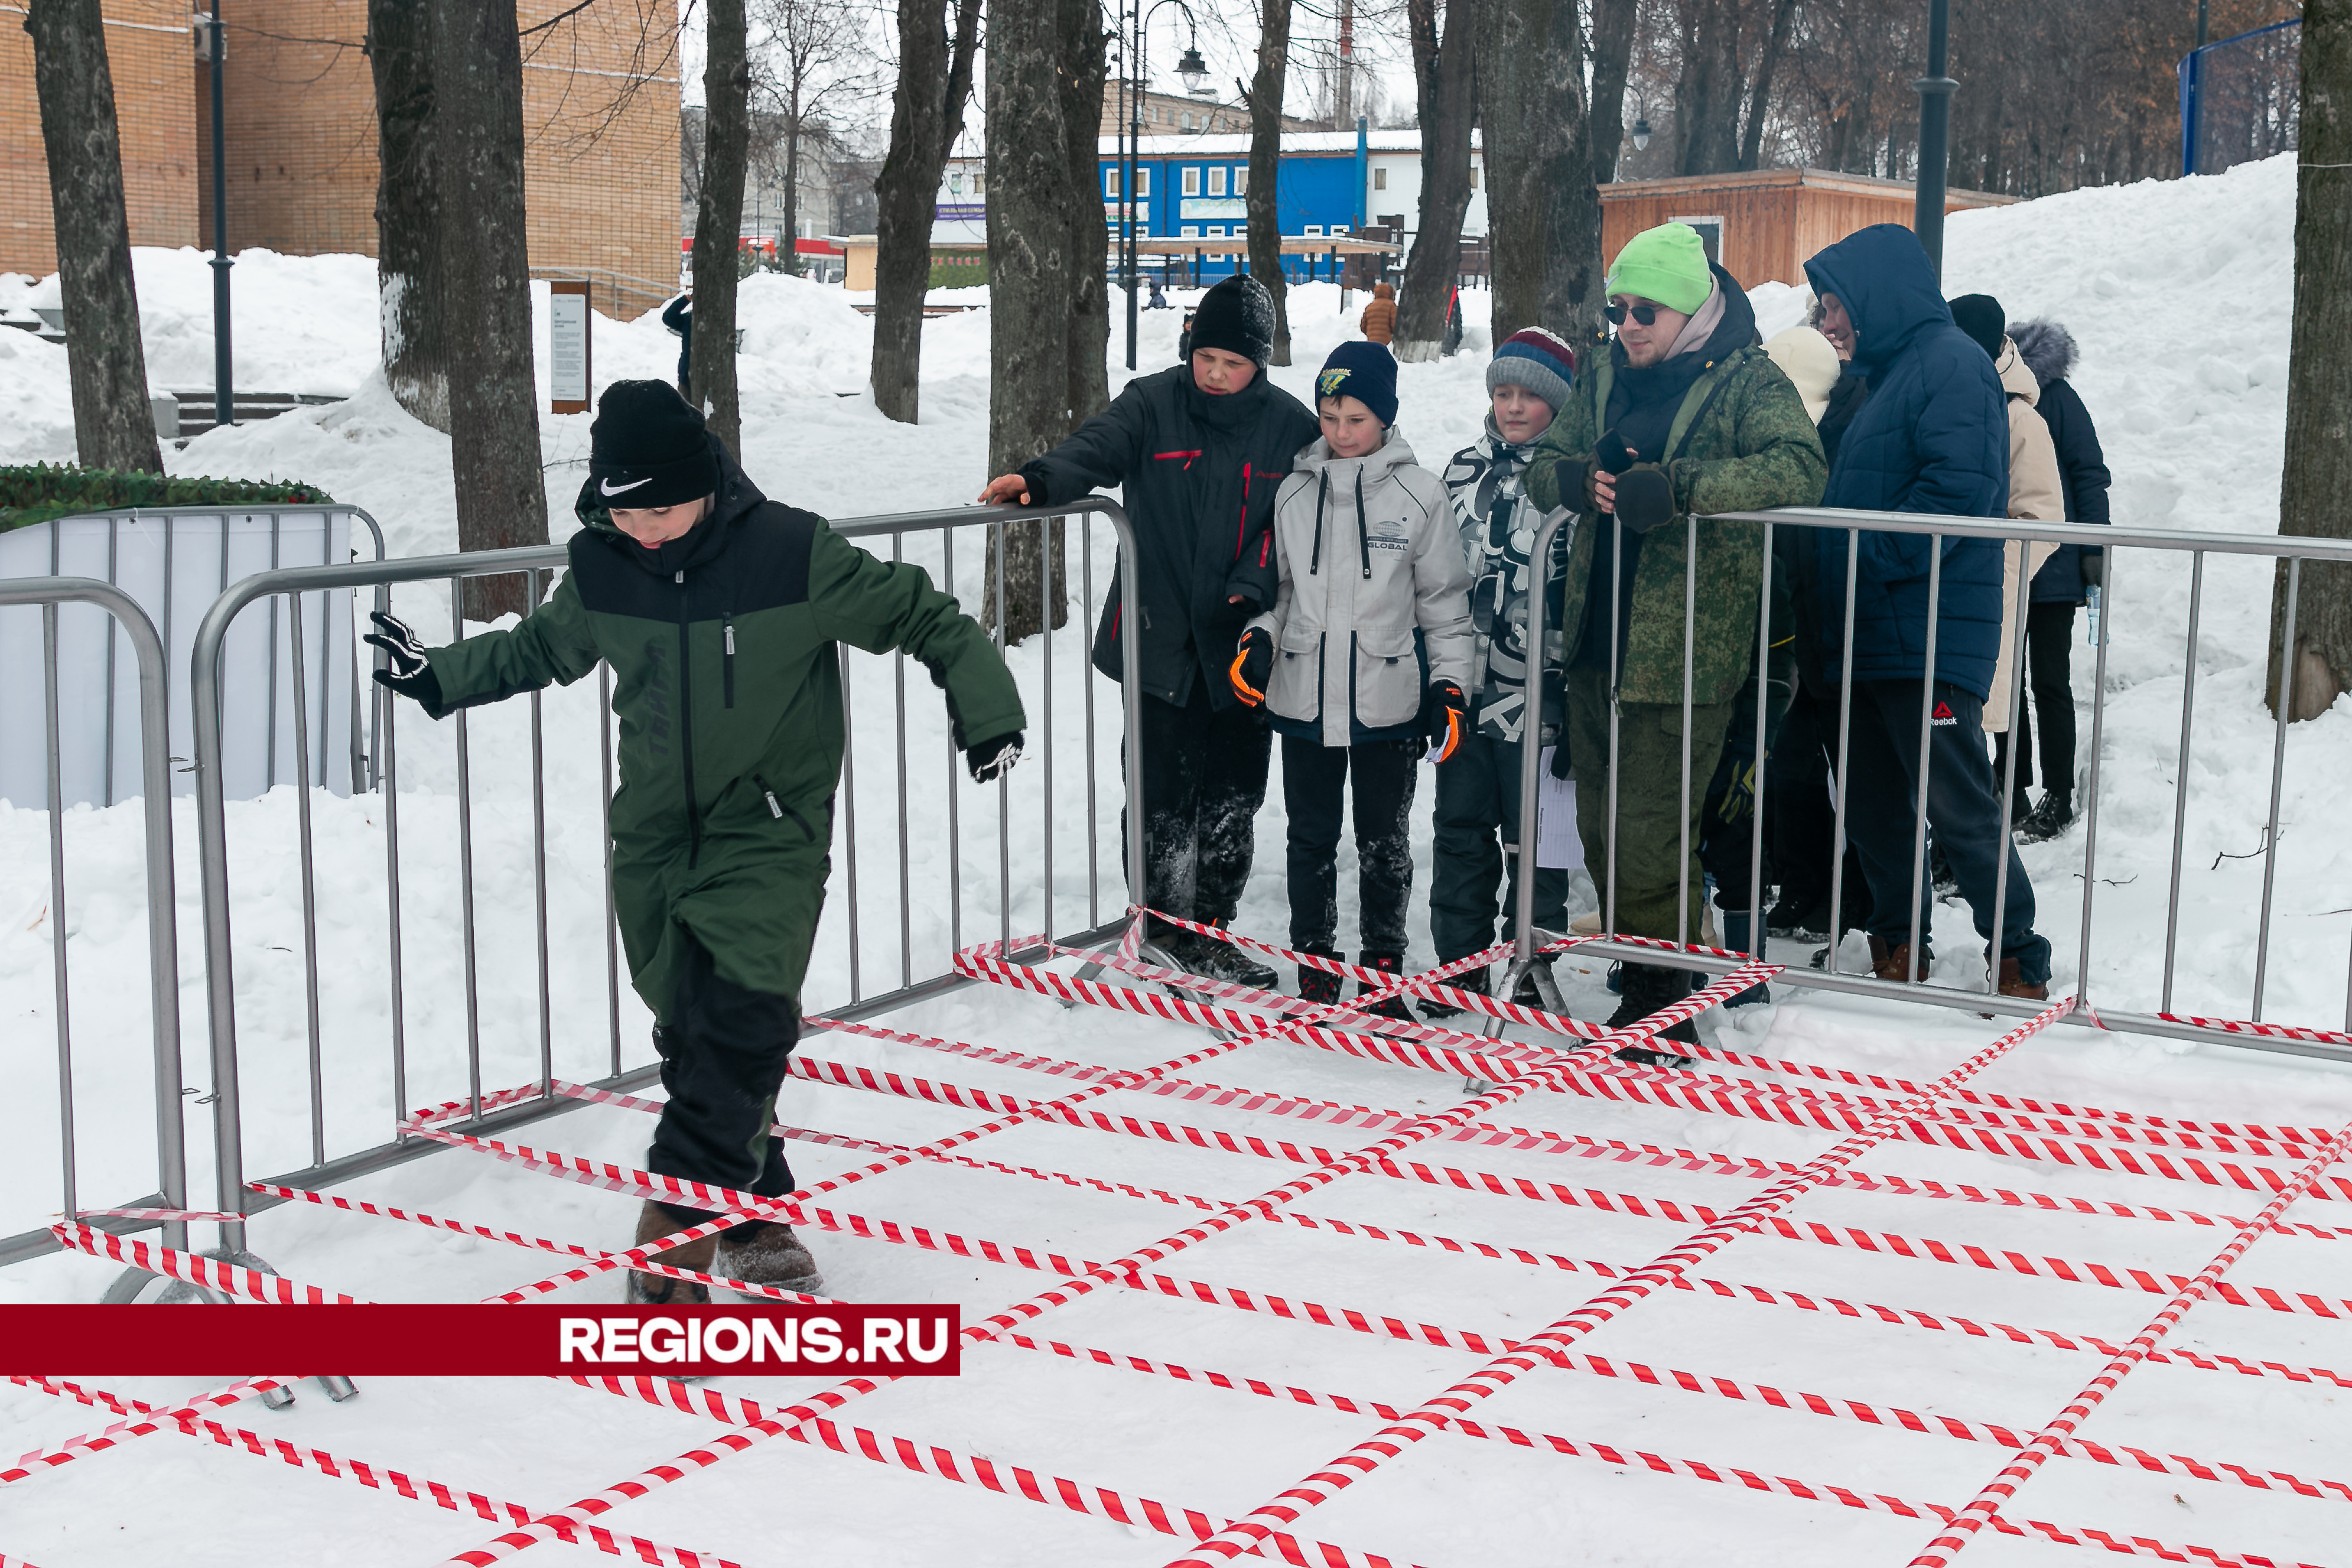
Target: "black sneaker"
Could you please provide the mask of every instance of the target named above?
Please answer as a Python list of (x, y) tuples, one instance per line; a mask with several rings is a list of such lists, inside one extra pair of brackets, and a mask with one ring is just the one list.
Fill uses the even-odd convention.
[(1829, 910), (1826, 901), (1801, 908), (1784, 900), (1773, 907), (1767, 916), (1767, 930), (1769, 936), (1802, 942), (1822, 942), (1828, 939)]
[[(1454, 988), (1481, 995), (1489, 994), (1489, 972), (1485, 969), (1475, 969), (1457, 975), (1447, 983)], [(1430, 997), (1416, 998), (1423, 1017), (1431, 1021), (1438, 1021), (1461, 1016), (1469, 1010)]]
[[(1339, 973), (1301, 963), (1297, 968), (1299, 998), (1317, 1006), (1337, 1004), (1342, 997), (1344, 980)], [(1327, 949), (1307, 948), (1300, 950), (1330, 958), (1339, 957), (1336, 952)]]
[(2014, 826), (2015, 838), (2021, 843), (2039, 843), (2059, 837), (2070, 826), (2074, 817), (2071, 805), (2071, 792), (2053, 789), (2046, 792), (2039, 804)]
[(1255, 960), (1247, 952), (1230, 943), (1179, 929), (1156, 943), (1182, 970), (1205, 978), (1271, 991), (1278, 986), (1278, 974), (1270, 967)]
[[(1689, 993), (1689, 973), (1676, 968), (1630, 963), (1623, 965), (1622, 1001), (1606, 1026), (1612, 1030), (1626, 1028), (1684, 999)], [(1616, 1059), (1641, 1066), (1679, 1068), (1690, 1066), (1694, 1058), (1643, 1046), (1626, 1046), (1612, 1053)], [(1686, 1017), (1650, 1037), (1656, 1041), (1671, 1040), (1692, 1045), (1699, 1044), (1695, 1021)]]
[[(1379, 972), (1385, 977), (1378, 985), (1369, 981), (1360, 983), (1359, 997), (1385, 988), (1405, 973), (1403, 955), (1391, 953), (1379, 954), (1367, 952), (1359, 954), (1359, 963), (1363, 967)], [(1403, 996), (1400, 994), (1391, 996), (1362, 1010), (1373, 1015), (1410, 1023), (1413, 1021)]]

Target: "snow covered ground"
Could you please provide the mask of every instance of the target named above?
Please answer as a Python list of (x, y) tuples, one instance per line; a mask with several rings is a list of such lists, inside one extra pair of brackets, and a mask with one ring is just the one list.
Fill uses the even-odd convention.
[[(2011, 1450), (1903, 1428), (1895, 1408), (2031, 1432), (2099, 1368), (2100, 1356), (2014, 1337), (1669, 1289), (1578, 1346), (1621, 1373), (1541, 1370), (1486, 1404), (1481, 1420), (1623, 1450), (1598, 1459), (1440, 1434), (1307, 1519), (1301, 1536), (1418, 1563), (1903, 1563), (1937, 1531), (1916, 1520), (1664, 1473), (1636, 1452), (1923, 1502), (1965, 1503)], [(2068, 324), (2116, 481), (2118, 522), (2251, 533), (2274, 530), (2291, 286), (2292, 159), (2208, 179), (2081, 193), (1951, 220), (1947, 283)], [(1086, 674), (1081, 624), (1053, 638), (1056, 772), (1024, 765), (1005, 810), (952, 773), (929, 682), (908, 682), (908, 810), (899, 813), (891, 665), (855, 658), (858, 989), (940, 970), (948, 947), (1044, 925), (1047, 843), (1056, 930), (1089, 921), (1081, 711), (1094, 686), (1099, 912), (1118, 908), (1116, 692)], [(1228, 1518), (1370, 1434), (1374, 1418), (1003, 1345), (972, 1351), (963, 1379), (898, 1384), (844, 1407), (844, 1423)], [(46, 816), (0, 803), (0, 1002), (12, 1098), (33, 1110), (0, 1150), (0, 1235), (43, 1223), (56, 1207), (50, 940), (69, 932), (84, 1203), (150, 1189), (137, 806), (70, 813), (66, 918), (48, 910)], [(5, 1489), (0, 1552), (52, 1568), (155, 1561), (426, 1563), (488, 1540), (499, 1526), (163, 1432)], [(2337, 1380), (2211, 1371), (2176, 1362), (2137, 1372), (2084, 1431), (2096, 1441), (2339, 1482), (2316, 1493), (2057, 1458), (2021, 1493), (2014, 1517), (2290, 1561), (2340, 1562), (2352, 1458)], [(1694, 1276), (2123, 1343), (2164, 1298), (2051, 1278), (2046, 1258), (2189, 1276), (2230, 1229), (1837, 1186), (1805, 1197), (1798, 1221), (1983, 1248), (1990, 1268), (1898, 1256), (1892, 1244), (1747, 1237)], [(883, 421), (862, 391), (866, 322), (833, 289), (766, 275), (745, 284), (745, 464), (771, 492), (837, 518), (964, 502), (984, 479), (987, 313), (928, 322), (921, 425)], [(745, 1563), (1153, 1563), (1179, 1554), (1169, 1536), (777, 1440), (616, 1510), (610, 1525)], [(203, 437), (171, 460), (175, 471), (300, 476), (376, 514), (397, 556), (452, 548), (446, 442), (401, 414), (373, 371), (373, 270), (360, 259), (244, 258), (239, 378), (351, 401)], [(371, 1379), (354, 1402), (226, 1412), (233, 1426), (538, 1508), (557, 1506), (711, 1440), (716, 1423), (558, 1384)], [(2135, 551), (2115, 566), (2091, 995), (2107, 1006), (2151, 1007), (2159, 981), (2187, 603), (2187, 563)], [(2268, 572), (2214, 557), (2206, 576), (2176, 1006), (2245, 1015), (2260, 859), (2271, 746), (2261, 691)], [(1373, 1175), (1348, 1177), (1296, 1205), (1302, 1213), (1630, 1268), (1759, 1190), (1753, 1176), (1455, 1142), (1423, 1146), (1426, 1163), (1566, 1188), (1553, 1204)], [(1602, 1288), (1596, 1273), (1261, 1221), (1171, 1258), (1167, 1275), (1506, 1340), (1550, 1321)], [(1455, 1347), (1123, 1290), (1055, 1310), (1034, 1337), (1409, 1408), (1487, 1359)], [(2331, 1129), (2352, 1118), (2352, 1073), (2315, 1062), (2060, 1027), (2025, 1043), (1970, 1088), (2154, 1116)], [(294, 797), (284, 789), (229, 812), (249, 1172), (286, 1170), (310, 1157)], [(392, 1125), (381, 798), (315, 799), (329, 1152), (374, 1143)], [(2068, 1132), (2001, 1158), (1907, 1138), (1863, 1155), (1861, 1172), (2205, 1215), (2252, 1215), (2266, 1172), (2292, 1174), (2307, 1142), (2158, 1148)], [(485, 1085), (523, 1083), (539, 1064), (527, 710), (512, 703), (471, 720)], [(2352, 760), (2352, 717), (2340, 709), (2289, 736), (2267, 1016), (2330, 1026), (2342, 1015), (2352, 833), (2328, 807)], [(609, 1071), (593, 683), (546, 695), (552, 1045), (559, 1077)], [(409, 1106), (465, 1092), (451, 727), (400, 729)], [(834, 1210), (1097, 1260), (1181, 1228), (1199, 1211), (1015, 1175), (920, 1164), (846, 1189)], [(292, 1205), (257, 1217), (250, 1245), (291, 1278), (378, 1300), (467, 1300), (553, 1270), (545, 1254)], [(1701, 1026), (1722, 1049), (1927, 1082), (2000, 1032), (1973, 1016), (1782, 990)], [(2230, 1279), (2312, 1293), (2324, 1311), (2201, 1305), (2170, 1342), (2257, 1365), (2346, 1367), (2352, 1262), (2338, 1194), (2289, 1216), (2331, 1234), (2267, 1237)], [(975, 985), (890, 1015), (892, 1028), (1089, 1064), (1146, 1067), (1209, 1044), (1205, 1031)], [(571, 1243), (618, 1246), (635, 1201), (452, 1151), (338, 1191)], [(975, 1144), (973, 1156), (1175, 1193), (1238, 1199), (1292, 1179), (1299, 1164), (1063, 1126), (1025, 1126)], [(1490, 1119), (1617, 1144), (1801, 1163), (1835, 1134), (1720, 1111), (1536, 1093)], [(1047, 1286), (1034, 1270), (836, 1234), (811, 1234), (835, 1292), (850, 1300), (958, 1300), (975, 1319)], [(1346, 1105), (1423, 1111), (1462, 1099), (1458, 1078), (1266, 1042), (1184, 1076)], [(1402, 369), (1401, 428), (1431, 467), (1476, 434), (1487, 343), (1476, 294), (1461, 357)], [(70, 456), (61, 350), (0, 332), (0, 459)], [(976, 1112), (793, 1079), (779, 1116), (793, 1125), (914, 1144), (978, 1122)], [(210, 379), (202, 258), (140, 252), (152, 375)], [(1073, 1080), (870, 1038), (816, 1033), (803, 1057), (1045, 1100)], [(1347, 1151), (1381, 1130), (1125, 1092), (1103, 1113)], [(2027, 852), (2064, 992), (2078, 984), (2081, 830)], [(650, 1120), (596, 1106), (534, 1127), (527, 1142), (635, 1165)], [(205, 1084), (193, 815), (177, 814), (188, 1083)], [(1324, 285), (1291, 294), (1296, 363), (1275, 377), (1298, 395), (1354, 321)], [(0, 1300), (94, 1300), (116, 1269), (58, 1256), (0, 1273)], [(30, 1390), (5, 1392), (0, 1430), (31, 1451), (112, 1418)], [(600, 375), (667, 374), (676, 343), (653, 320), (596, 325)], [(1242, 930), (1277, 939), (1285, 930), (1278, 788), (1265, 811)], [(851, 994), (846, 822), (810, 1005)], [(567, 531), (589, 420), (542, 416), (551, 517)], [(2061, 1563), (2085, 1549), (1987, 1534), (1970, 1561)], [(1942, 910), (1939, 979), (1969, 969), (1965, 910)], [(226, 1383), (217, 1378), (87, 1380), (150, 1401)], [(793, 1143), (804, 1184), (866, 1163), (837, 1147)], [(1577, 1016), (1606, 1012), (1597, 965), (1561, 965)], [(1171, 360), (1180, 311), (1144, 314), (1144, 368)], [(773, 1405), (824, 1385), (731, 1378), (714, 1385)], [(1750, 1066), (1701, 1065), (1776, 1086), (1874, 1092)], [(1877, 1420), (1791, 1409), (1800, 1393), (1871, 1403)], [(646, 1059), (644, 1011), (621, 988), (623, 1058)], [(1799, 291), (1757, 291), (1767, 330), (1799, 318)], [(1013, 656), (1034, 713), (1045, 688), (1042, 646)], [(400, 607), (437, 630), (447, 602), (419, 588)], [(1701, 1392), (1658, 1386), (1626, 1363), (1698, 1373)], [(980, 552), (966, 542), (955, 587), (975, 604)], [(958, 800), (961, 875), (950, 878), (944, 818)], [(1013, 908), (999, 919), (998, 865), (1012, 865)], [(549, 1543), (533, 1558), (588, 1562), (589, 1550)], [(610, 1300), (608, 1279), (551, 1299)]]

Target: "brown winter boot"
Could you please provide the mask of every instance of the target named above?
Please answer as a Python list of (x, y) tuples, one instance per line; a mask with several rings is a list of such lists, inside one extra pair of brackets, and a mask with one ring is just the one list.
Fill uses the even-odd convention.
[(1923, 983), (1931, 961), (1923, 955), (1918, 965), (1916, 977), (1910, 973), (1912, 949), (1909, 942), (1889, 944), (1885, 939), (1873, 935), (1868, 938), (1874, 978), (1899, 983)]
[[(709, 1298), (708, 1288), (700, 1283), (633, 1270), (628, 1271), (625, 1300), (632, 1304), (672, 1305), (708, 1304)], [(719, 1237), (711, 1236), (656, 1255), (653, 1260), (673, 1267), (709, 1273)], [(634, 1246), (639, 1248), (662, 1237), (691, 1227), (657, 1204), (647, 1200), (641, 1209)]]
[[(719, 1236), (715, 1261), (709, 1270), (725, 1279), (772, 1286), (797, 1293), (818, 1294), (824, 1290), (824, 1280), (807, 1247), (798, 1240), (790, 1225), (753, 1220)], [(763, 1300), (771, 1299), (737, 1292), (745, 1300)]]
[(2034, 1000), (2046, 1000), (2048, 996), (2047, 984), (2029, 984), (2021, 980), (2020, 959), (2006, 956), (2000, 964), (1997, 988), (2000, 994)]

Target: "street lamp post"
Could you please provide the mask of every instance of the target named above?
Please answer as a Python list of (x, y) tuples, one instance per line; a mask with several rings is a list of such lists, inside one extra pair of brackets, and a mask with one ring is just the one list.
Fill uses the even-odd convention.
[(1950, 96), (1958, 84), (1948, 75), (1948, 0), (1930, 0), (1927, 75), (1911, 85), (1921, 100), (1917, 179), (1915, 204), (1915, 231), (1940, 279), (1946, 200)]
[(1185, 16), (1192, 40), (1176, 68), (1190, 91), (1208, 74), (1197, 49), (1197, 22), (1184, 0), (1155, 0), (1147, 9), (1140, 0), (1130, 0), (1127, 14), (1131, 31), (1127, 58), (1129, 120), (1119, 199), (1122, 217), (1122, 251), (1127, 299), (1127, 366), (1131, 372), (1138, 368), (1139, 268), (1136, 227), (1136, 175), (1139, 153), (1140, 110), (1150, 79), (1145, 62), (1145, 38), (1150, 20), (1162, 5), (1174, 5)]
[(224, 427), (234, 423), (230, 283), (226, 211), (225, 126), (225, 27), (219, 14), (220, 0), (214, 0), (211, 12), (198, 19), (205, 29), (210, 68), (210, 96), (214, 239), (213, 259), (215, 352), (215, 425)]

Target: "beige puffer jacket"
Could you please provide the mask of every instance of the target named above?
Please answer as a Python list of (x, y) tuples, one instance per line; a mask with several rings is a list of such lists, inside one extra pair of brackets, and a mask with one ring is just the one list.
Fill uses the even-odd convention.
[[(2011, 341), (2005, 338), (1995, 365), (2007, 397), (2011, 424), (2009, 518), (2050, 521), (2064, 521), (2063, 480), (2051, 435), (2036, 407), (2040, 395), (2039, 383)], [(2011, 541), (2004, 547), (2003, 630), (1991, 690), (1983, 709), (1983, 728), (1990, 733), (2005, 732), (2009, 729), (2021, 567), (2028, 581), (2058, 548), (2054, 543), (2036, 542), (2028, 548), (2023, 542)]]
[(1277, 492), (1273, 526), (1279, 576), (1276, 605), (1248, 624), (1269, 632), (1276, 650), (1265, 705), (1278, 731), (1331, 747), (1415, 734), (1425, 687), (1441, 679), (1472, 690), (1475, 637), (1469, 613), (1469, 581), (1447, 495), (1440, 479), (1419, 467), (1400, 432), (1391, 429), (1383, 447), (1361, 458), (1334, 458), (1321, 437), (1301, 451)]

